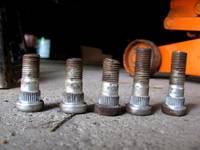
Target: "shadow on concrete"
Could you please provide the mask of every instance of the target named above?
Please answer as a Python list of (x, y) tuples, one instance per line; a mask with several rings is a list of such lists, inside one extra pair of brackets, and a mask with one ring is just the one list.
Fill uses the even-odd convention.
[(88, 114), (90, 112), (94, 112), (94, 108), (95, 104), (88, 104), (87, 109)]
[(198, 83), (200, 83), (200, 77), (196, 76), (187, 76), (186, 79), (187, 82)]
[(45, 111), (56, 108), (57, 107), (59, 107), (60, 102), (54, 102), (56, 103), (45, 104), (43, 112), (44, 111)]
[(198, 107), (198, 104), (190, 103), (189, 102), (186, 106), (187, 108), (187, 114), (189, 114), (194, 108)]
[(161, 102), (159, 103), (154, 104), (152, 110), (152, 114), (153, 114), (159, 111), (160, 109), (161, 111), (161, 107), (162, 103)]

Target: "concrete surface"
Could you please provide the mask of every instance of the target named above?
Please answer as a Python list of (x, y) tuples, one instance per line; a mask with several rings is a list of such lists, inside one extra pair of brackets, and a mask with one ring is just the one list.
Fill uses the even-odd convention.
[[(187, 150), (189, 149), (196, 150), (200, 149), (200, 96), (199, 92), (200, 88), (200, 83), (188, 81), (186, 83), (185, 97), (189, 107), (189, 114), (184, 117), (173, 117), (163, 114), (160, 110), (160, 105), (163, 101), (168, 89), (168, 79), (155, 78), (150, 80), (150, 88), (151, 104), (155, 106), (156, 110), (154, 114), (150, 116), (142, 117), (126, 114), (116, 117), (108, 117), (102, 116), (92, 113), (77, 115), (63, 124), (63, 125), (54, 132), (49, 132), (53, 127), (65, 117), (70, 115), (63, 114), (57, 106), (61, 99), (61, 94), (64, 90), (64, 62), (52, 62), (44, 61), (41, 66), (41, 81), (40, 87), (43, 99), (47, 105), (46, 111), (35, 113), (25, 113), (17, 111), (15, 105), (19, 92), (19, 88), (17, 88), (6, 90), (0, 90), (0, 150), (35, 150), (39, 149), (44, 150), (69, 149), (100, 150), (104, 149), (125, 150), (131, 149), (140, 150), (178, 150), (176, 149)], [(89, 66), (84, 66), (84, 84), (85, 100), (90, 104), (95, 102), (100, 91), (101, 83), (101, 67)], [(121, 68), (120, 79), (120, 100), (122, 104), (128, 101), (131, 92), (132, 78)], [(2, 144), (7, 142), (7, 144)]]

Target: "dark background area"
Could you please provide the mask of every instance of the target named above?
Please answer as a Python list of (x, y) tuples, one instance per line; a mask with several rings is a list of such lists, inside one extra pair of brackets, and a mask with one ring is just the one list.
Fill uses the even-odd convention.
[(105, 1), (84, 1), (80, 2), (76, 1), (53, 0), (30, 1), (18, 1), (14, 2), (10, 1), (6, 1), (2, 2), (2, 6), (6, 8), (8, 16), (8, 30), (10, 34), (10, 38), (18, 41), (23, 33), (30, 33), (39, 37), (43, 36), (51, 39), (52, 44), (51, 55), (51, 59), (65, 59), (69, 57), (80, 57), (80, 45), (91, 46), (101, 48), (105, 54), (110, 54), (115, 58), (121, 60), (125, 48), (130, 41), (137, 39), (148, 39), (159, 45), (181, 41), (187, 38), (185, 32), (173, 32), (165, 30), (163, 26), (163, 22), (168, 13), (170, 2), (169, 0), (145, 0), (123, 1), (103, 2)]

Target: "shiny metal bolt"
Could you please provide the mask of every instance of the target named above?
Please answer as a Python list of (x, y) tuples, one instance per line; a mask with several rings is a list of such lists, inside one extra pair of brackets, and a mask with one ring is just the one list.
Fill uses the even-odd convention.
[(18, 101), (17, 100), (16, 106), (20, 111), (29, 112), (39, 111), (43, 109), (44, 105), (44, 102), (40, 99), (39, 80), (39, 71), (40, 59), (39, 55), (35, 54), (25, 54), (23, 57), (22, 73), (21, 84), (21, 90)]
[(120, 64), (117, 60), (106, 58), (103, 63), (103, 70), (102, 83), (102, 87), (101, 94), (99, 97), (97, 104), (95, 104), (95, 112), (101, 115), (113, 116), (122, 114), (123, 112), (123, 107), (119, 105), (118, 85), (119, 75), (119, 70)]
[(185, 99), (184, 94), (184, 89), (185, 75), (186, 65), (187, 53), (178, 51), (174, 51), (172, 54), (171, 74), (170, 78), (170, 82), (168, 94), (166, 98), (165, 102), (162, 106), (162, 111), (167, 114), (169, 115), (178, 116), (182, 116), (186, 114), (186, 106), (184, 106)]
[(65, 91), (63, 94), (63, 101), (60, 105), (61, 110), (66, 113), (74, 113), (72, 114), (85, 113), (87, 110), (87, 106), (85, 102), (84, 101), (84, 94), (82, 88), (82, 59), (78, 58), (71, 58), (66, 61), (66, 70), (65, 87)]
[(128, 103), (126, 108), (128, 112), (135, 115), (139, 115), (143, 116), (144, 115), (148, 115), (152, 114), (152, 106), (149, 105), (150, 98), (149, 95), (149, 85), (150, 71), (151, 55), (151, 51), (153, 51), (149, 48), (137, 48), (136, 51), (135, 73), (134, 77), (134, 81), (132, 90), (132, 94), (130, 100), (130, 102)]

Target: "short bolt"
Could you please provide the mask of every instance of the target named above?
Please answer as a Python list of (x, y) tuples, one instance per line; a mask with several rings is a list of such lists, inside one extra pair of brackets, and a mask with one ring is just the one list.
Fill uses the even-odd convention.
[(82, 59), (80, 58), (71, 58), (66, 60), (66, 68), (65, 87), (65, 91), (63, 94), (63, 101), (60, 105), (61, 110), (66, 113), (70, 113), (74, 114), (85, 113), (87, 110), (87, 105), (84, 101), (84, 94), (82, 88)]
[(149, 48), (137, 48), (136, 51), (135, 73), (134, 77), (134, 81), (132, 90), (132, 94), (130, 100), (130, 101), (127, 105), (127, 112), (131, 113), (131, 114), (143, 116), (152, 114), (152, 106), (149, 105), (150, 98), (149, 95), (149, 85), (150, 71), (151, 55), (151, 51), (153, 51)]
[(162, 111), (166, 114), (176, 116), (182, 116), (186, 114), (186, 106), (184, 106), (185, 99), (184, 94), (184, 89), (185, 75), (186, 65), (187, 53), (178, 51), (174, 51), (172, 54), (171, 73), (170, 78), (168, 96), (167, 94), (165, 102), (162, 106)]
[(35, 54), (25, 54), (23, 57), (22, 73), (21, 84), (21, 91), (19, 96), (19, 100), (17, 101), (16, 106), (20, 111), (29, 112), (33, 112), (42, 110), (44, 106), (44, 102), (40, 99), (39, 80), (39, 71), (40, 59), (39, 55)]
[(119, 71), (120, 63), (116, 60), (108, 58), (105, 58), (103, 62), (103, 69), (102, 82), (102, 86), (101, 93), (99, 97), (98, 101), (95, 105), (95, 112), (101, 115), (112, 116), (114, 116), (122, 114), (124, 110), (123, 110), (124, 108), (123, 107), (119, 105), (118, 84), (119, 76)]

